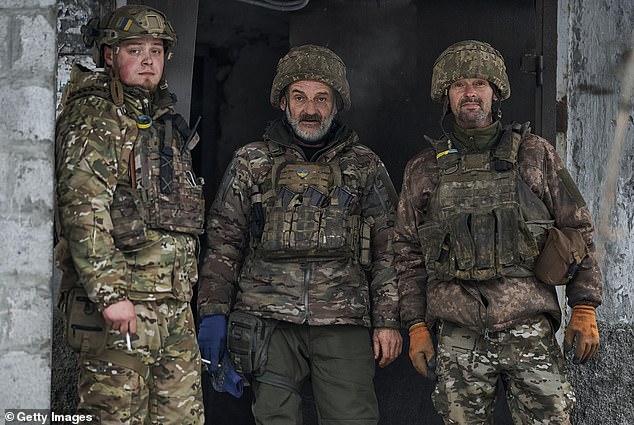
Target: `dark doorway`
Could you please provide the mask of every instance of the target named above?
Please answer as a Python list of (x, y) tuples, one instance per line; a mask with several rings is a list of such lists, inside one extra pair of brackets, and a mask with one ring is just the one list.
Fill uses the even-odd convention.
[[(292, 46), (309, 42), (329, 46), (347, 63), (353, 108), (342, 118), (359, 133), (361, 141), (377, 152), (385, 162), (396, 187), (400, 188), (403, 170), (408, 160), (426, 145), (422, 135), (439, 136), (440, 105), (430, 99), (431, 68), (436, 57), (453, 42), (471, 38), (489, 42), (505, 56), (512, 92), (511, 98), (502, 104), (504, 121), (538, 121), (534, 131), (541, 134), (543, 128), (554, 128), (554, 115), (542, 118), (544, 95), (538, 76), (548, 84), (555, 80), (555, 68), (545, 68), (540, 76), (535, 65), (544, 48), (544, 39), (556, 33), (556, 27), (545, 28), (543, 22), (556, 22), (556, 7), (545, 10), (540, 1), (526, 0), (486, 0), (475, 2), (463, 0), (447, 0), (440, 2), (401, 0), (312, 0), (307, 7), (296, 12), (278, 12), (234, 1), (216, 2), (200, 2), (194, 70), (191, 117), (203, 116), (200, 132), (203, 140), (198, 149), (198, 166), (207, 183), (206, 195), (209, 204), (234, 150), (247, 143), (259, 139), (267, 123), (279, 115), (268, 103), (270, 86), (278, 59)], [(443, 423), (433, 410), (430, 399), (433, 384), (417, 375), (410, 363), (406, 345), (400, 358), (386, 369), (377, 369), (375, 385), (379, 399), (382, 425), (437, 424)], [(208, 385), (205, 391), (208, 424), (252, 424), (249, 390), (239, 401), (226, 394), (214, 393)], [(496, 424), (512, 424), (501, 387), (496, 412)], [(316, 424), (316, 419), (310, 391), (304, 391), (305, 425)]]

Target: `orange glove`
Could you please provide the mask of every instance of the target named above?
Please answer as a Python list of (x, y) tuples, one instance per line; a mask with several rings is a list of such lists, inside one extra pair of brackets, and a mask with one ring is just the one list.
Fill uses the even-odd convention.
[(576, 339), (576, 348), (573, 360), (574, 364), (584, 363), (594, 357), (598, 350), (599, 342), (599, 337), (594, 307), (587, 305), (574, 305), (571, 317), (565, 332), (564, 345), (564, 351), (568, 352), (572, 349), (573, 343)]
[(433, 341), (430, 333), (425, 323), (421, 322), (413, 325), (409, 328), (410, 345), (409, 352), (409, 356), (416, 371), (428, 379), (435, 380), (435, 376), (434, 372), (435, 366), (435, 351)]

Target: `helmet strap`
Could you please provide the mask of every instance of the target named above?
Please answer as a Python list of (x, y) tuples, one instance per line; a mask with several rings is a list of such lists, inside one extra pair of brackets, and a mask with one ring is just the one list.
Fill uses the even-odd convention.
[(121, 107), (124, 103), (124, 93), (122, 83), (120, 79), (118, 63), (117, 57), (118, 59), (119, 46), (114, 46), (116, 47), (112, 47), (112, 68), (111, 66), (112, 74), (112, 78), (110, 84), (110, 91), (111, 97), (116, 106)]
[(443, 95), (442, 105), (442, 109), (440, 118), (439, 122), (441, 130), (443, 134), (447, 139), (451, 139), (445, 128), (444, 123), (446, 116), (449, 115), (450, 110), (449, 107), (449, 98), (447, 94)]

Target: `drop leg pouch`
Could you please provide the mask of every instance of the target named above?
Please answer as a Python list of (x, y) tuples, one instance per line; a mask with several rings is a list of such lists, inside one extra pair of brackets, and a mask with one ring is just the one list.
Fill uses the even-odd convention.
[(100, 355), (104, 350), (106, 345), (107, 333), (107, 327), (101, 312), (98, 310), (96, 305), (89, 299), (85, 290), (83, 287), (73, 287), (67, 293), (64, 307), (64, 311), (66, 320), (65, 333), (66, 342), (73, 351), (90, 355)]

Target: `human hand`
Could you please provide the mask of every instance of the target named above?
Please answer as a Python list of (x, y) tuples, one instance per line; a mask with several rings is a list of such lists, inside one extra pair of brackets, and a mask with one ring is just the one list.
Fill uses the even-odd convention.
[(402, 338), (398, 329), (388, 328), (374, 328), (372, 340), (373, 340), (374, 355), (376, 361), (380, 356), (379, 367), (385, 367), (394, 361), (400, 354), (402, 350)]
[(105, 309), (104, 309), (102, 314), (106, 323), (110, 329), (119, 330), (122, 335), (127, 333), (136, 334), (136, 315), (133, 302), (127, 300), (123, 300), (110, 305)]
[(434, 371), (435, 367), (435, 351), (433, 341), (429, 330), (424, 322), (413, 324), (409, 329), (410, 345), (409, 356), (412, 363), (417, 372), (423, 376), (431, 380), (435, 380), (435, 375)]
[(211, 362), (207, 365), (209, 372), (216, 372), (219, 368), (226, 350), (227, 330), (227, 320), (224, 314), (210, 315), (204, 316), (201, 322), (198, 334), (198, 342), (202, 358)]
[(574, 364), (584, 363), (594, 357), (598, 351), (599, 343), (599, 339), (598, 328), (596, 322), (595, 308), (588, 305), (574, 305), (571, 317), (565, 332), (564, 345), (564, 351), (567, 352), (571, 351), (574, 343), (576, 347), (573, 359)]

